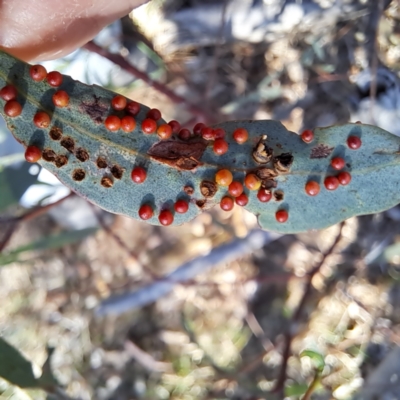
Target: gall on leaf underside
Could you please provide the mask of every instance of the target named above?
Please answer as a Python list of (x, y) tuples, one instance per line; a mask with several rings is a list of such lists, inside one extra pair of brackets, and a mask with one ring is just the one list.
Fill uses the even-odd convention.
[[(271, 199), (264, 203), (257, 198), (257, 190), (243, 190), (249, 200), (245, 208), (256, 215), (262, 228), (283, 233), (293, 233), (327, 227), (353, 216), (380, 212), (400, 203), (400, 138), (374, 126), (359, 124), (348, 124), (315, 129), (312, 143), (305, 143), (298, 134), (289, 131), (279, 122), (270, 120), (260, 121), (231, 121), (212, 126), (224, 129), (228, 150), (224, 155), (217, 155), (213, 150), (214, 140), (205, 140), (200, 136), (193, 136), (187, 140), (180, 140), (177, 134), (166, 140), (161, 140), (156, 133), (146, 135), (141, 128), (142, 121), (146, 119), (149, 108), (141, 104), (139, 113), (135, 115), (136, 127), (130, 132), (108, 130), (104, 123), (109, 114), (123, 118), (128, 112), (112, 110), (111, 102), (116, 94), (98, 86), (88, 86), (63, 75), (60, 87), (53, 87), (45, 80), (38, 82), (30, 77), (30, 65), (0, 51), (0, 90), (8, 84), (17, 89), (16, 101), (22, 105), (21, 115), (9, 117), (4, 111), (7, 101), (0, 97), (0, 111), (14, 137), (25, 146), (36, 146), (43, 152), (39, 164), (50, 171), (72, 190), (93, 203), (110, 212), (140, 219), (138, 212), (142, 204), (150, 204), (154, 213), (147, 222), (160, 226), (158, 217), (161, 211), (167, 209), (173, 213), (173, 226), (192, 220), (200, 213), (219, 203), (223, 197), (228, 195), (228, 188), (215, 184), (215, 173), (222, 168), (232, 172), (234, 180), (243, 183), (246, 175), (252, 172), (262, 181), (261, 189), (272, 191)], [(327, 190), (323, 183), (327, 177), (336, 176), (341, 172), (349, 172), (352, 181), (333, 190)], [(55, 107), (52, 97), (57, 90), (64, 90), (70, 97), (66, 107)], [(33, 121), (37, 111), (45, 111), (50, 117), (49, 127), (37, 127)], [(138, 184), (131, 179), (131, 171), (138, 165), (147, 171), (146, 180)], [(246, 129), (249, 135), (246, 143), (240, 144), (234, 140), (233, 132), (238, 128)], [(307, 194), (305, 188), (309, 181), (317, 182), (321, 189), (315, 197)], [(180, 199), (186, 200), (190, 206), (185, 213), (174, 212), (174, 203)], [(342, 171), (335, 170), (330, 163), (334, 157), (342, 157), (346, 161)], [(349, 136), (361, 139), (361, 147), (352, 150), (348, 144)], [(288, 219), (283, 223), (277, 221), (277, 213), (280, 209), (288, 212)], [(157, 126), (167, 123), (162, 118), (157, 121)]]

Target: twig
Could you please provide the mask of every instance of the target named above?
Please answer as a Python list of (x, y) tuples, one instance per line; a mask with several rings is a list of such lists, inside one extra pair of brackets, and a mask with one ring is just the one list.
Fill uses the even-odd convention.
[(268, 353), (268, 351), (262, 351), (261, 353), (257, 355), (254, 359), (249, 362), (248, 364), (241, 366), (237, 373), (238, 373), (239, 376), (248, 374), (250, 372), (259, 367), (259, 366), (262, 362), (264, 358)]
[(130, 340), (126, 340), (124, 346), (127, 353), (141, 365), (148, 370), (152, 372), (167, 372), (172, 373), (173, 369), (172, 365), (169, 363), (155, 360), (152, 356), (141, 349), (134, 343)]
[(12, 224), (8, 226), (2, 239), (0, 242), (0, 254), (6, 246), (10, 240), (17, 226), (17, 223), (12, 223)]
[(75, 193), (71, 192), (69, 194), (62, 198), (52, 203), (42, 206), (38, 206), (28, 211), (24, 214), (20, 216), (16, 217), (4, 218), (0, 218), (0, 223), (11, 223), (16, 222), (27, 221), (35, 218), (45, 213), (50, 209), (60, 204), (68, 198), (69, 198), (75, 195)]
[(211, 72), (210, 73), (210, 77), (207, 82), (204, 94), (205, 101), (209, 101), (210, 93), (216, 82), (218, 65), (218, 61), (221, 51), (221, 47), (224, 41), (224, 31), (226, 23), (226, 16), (228, 5), (231, 0), (224, 0), (222, 7), (220, 27), (218, 35), (217, 43), (216, 43)]
[(285, 345), (282, 357), (283, 358), (281, 367), (277, 381), (273, 392), (283, 392), (285, 380), (286, 380), (287, 363), (290, 356), (291, 342), (294, 335), (292, 328), (298, 324), (302, 312), (308, 299), (311, 294), (313, 277), (317, 274), (329, 256), (333, 253), (341, 238), (344, 222), (342, 222), (339, 227), (339, 232), (330, 248), (324, 253), (321, 260), (307, 275), (307, 281), (302, 298), (290, 321), (289, 328), (285, 334)]
[(377, 36), (379, 24), (380, 17), (383, 11), (384, 6), (382, 0), (377, 0), (375, 5), (375, 9), (372, 9), (369, 23), (369, 27), (372, 32), (371, 42), (369, 45), (369, 52), (368, 56), (369, 60), (371, 75), (370, 98), (370, 110), (373, 124), (374, 122), (374, 110), (377, 92), (377, 75), (378, 67), (377, 42)]
[(190, 112), (205, 121), (213, 122), (213, 118), (209, 115), (204, 110), (189, 102), (185, 99), (163, 84), (154, 80), (145, 73), (139, 70), (131, 64), (122, 56), (118, 54), (112, 53), (91, 41), (82, 47), (87, 50), (98, 54), (118, 65), (125, 70), (148, 84), (167, 96), (175, 103), (184, 105)]
[(75, 193), (71, 192), (69, 194), (55, 202), (42, 206), (36, 207), (22, 215), (17, 217), (7, 218), (0, 219), (0, 224), (7, 223), (11, 224), (9, 228), (7, 229), (6, 233), (0, 242), (0, 252), (2, 252), (10, 240), (16, 229), (18, 227), (19, 223), (34, 219), (43, 214), (47, 212), (52, 208), (60, 204), (67, 199), (75, 195)]
[(229, 243), (220, 246), (212, 250), (208, 254), (185, 263), (169, 274), (153, 283), (145, 286), (136, 291), (126, 293), (121, 295), (111, 297), (102, 302), (97, 310), (98, 316), (103, 316), (111, 314), (115, 315), (119, 315), (131, 310), (139, 308), (149, 304), (157, 300), (172, 291), (175, 286), (189, 281), (199, 274), (223, 262), (230, 262), (254, 251), (277, 239), (281, 235), (261, 230), (252, 230), (245, 238), (235, 239)]
[(238, 371), (238, 375), (244, 375), (255, 369), (255, 368), (259, 366), (266, 354), (267, 354), (274, 348), (274, 344), (267, 338), (263, 329), (256, 318), (254, 314), (250, 311), (248, 311), (245, 317), (245, 319), (249, 328), (253, 334), (260, 342), (264, 350), (246, 365), (242, 365)]
[(317, 386), (320, 381), (320, 373), (318, 372), (316, 372), (312, 382), (311, 383), (308, 388), (301, 400), (309, 400), (312, 394), (315, 390)]
[(255, 337), (257, 337), (260, 342), (264, 348), (265, 352), (264, 354), (272, 350), (274, 347), (273, 343), (267, 338), (263, 329), (261, 326), (253, 313), (249, 311), (246, 315), (245, 318), (246, 321), (248, 326)]

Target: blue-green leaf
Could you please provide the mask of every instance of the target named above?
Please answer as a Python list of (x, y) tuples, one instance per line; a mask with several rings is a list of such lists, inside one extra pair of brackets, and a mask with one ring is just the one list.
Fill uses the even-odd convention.
[[(155, 134), (145, 134), (141, 127), (149, 108), (143, 105), (135, 118), (137, 125), (133, 132), (109, 131), (103, 122), (112, 113), (122, 118), (127, 112), (113, 110), (110, 102), (116, 94), (96, 86), (86, 86), (64, 75), (61, 87), (53, 88), (46, 81), (36, 82), (30, 78), (28, 65), (4, 53), (0, 53), (0, 88), (9, 83), (17, 88), (19, 101), (23, 107), (21, 115), (13, 118), (5, 116), (8, 126), (18, 141), (26, 146), (35, 145), (42, 150), (41, 165), (55, 174), (67, 186), (90, 201), (111, 212), (139, 219), (138, 209), (145, 203), (152, 207), (153, 215), (147, 222), (159, 225), (159, 213), (166, 208), (174, 215), (174, 225), (189, 221), (205, 210), (220, 203), (221, 199), (228, 194), (226, 187), (218, 186), (215, 181), (216, 171), (227, 168), (239, 182), (243, 182), (246, 174), (255, 173), (262, 181), (263, 187), (273, 192), (270, 202), (259, 202), (256, 191), (244, 190), (249, 200), (245, 208), (257, 215), (261, 228), (286, 233), (292, 233), (327, 227), (353, 216), (384, 211), (400, 202), (400, 138), (374, 126), (358, 124), (350, 124), (315, 129), (313, 142), (307, 144), (295, 133), (289, 131), (278, 121), (231, 121), (214, 126), (225, 130), (229, 150), (222, 157), (213, 152), (213, 141), (194, 136), (185, 142), (175, 135), (167, 140), (162, 140)], [(346, 161), (342, 172), (351, 173), (351, 182), (347, 185), (341, 185), (335, 190), (327, 190), (324, 185), (325, 178), (340, 174), (329, 165), (333, 157), (341, 157)], [(52, 118), (49, 127), (40, 130), (32, 122), (37, 110), (45, 111)], [(66, 91), (71, 99), (67, 108), (54, 107), (52, 95), (59, 89)], [(147, 179), (141, 184), (133, 183), (130, 174), (135, 165), (147, 169)], [(245, 144), (238, 144), (232, 136), (236, 128), (246, 128), (250, 137)], [(174, 212), (174, 204), (177, 199), (185, 199), (189, 204), (189, 210), (182, 214)], [(320, 185), (320, 193), (315, 196), (308, 195), (304, 188), (311, 179)], [(356, 150), (349, 148), (347, 141), (350, 136), (361, 138), (362, 146)], [(289, 218), (284, 222), (276, 215), (283, 210)], [(4, 113), (4, 101), (0, 99), (0, 113)], [(160, 118), (158, 125), (166, 122)]]

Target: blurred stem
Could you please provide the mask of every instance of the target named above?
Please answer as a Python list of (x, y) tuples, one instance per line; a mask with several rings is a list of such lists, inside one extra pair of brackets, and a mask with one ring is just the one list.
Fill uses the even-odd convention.
[(175, 103), (184, 105), (187, 110), (205, 122), (211, 123), (214, 119), (211, 115), (195, 105), (190, 103), (184, 98), (179, 95), (162, 83), (155, 81), (144, 72), (141, 71), (131, 64), (122, 56), (118, 54), (112, 53), (91, 41), (86, 44), (83, 48), (87, 50), (98, 54), (106, 58), (119, 66), (128, 72), (145, 82), (150, 86), (169, 97)]
[(204, 99), (206, 102), (210, 100), (212, 90), (216, 83), (217, 77), (218, 61), (221, 53), (221, 49), (223, 45), (224, 41), (224, 31), (226, 23), (226, 14), (228, 5), (230, 0), (224, 0), (222, 7), (220, 27), (217, 42), (215, 47), (212, 68), (210, 73), (210, 77), (207, 83), (205, 88)]
[(316, 372), (313, 380), (301, 400), (309, 400), (312, 394), (315, 390), (320, 381), (320, 373), (318, 372)]
[(372, 12), (370, 17), (369, 26), (371, 34), (369, 46), (369, 50), (368, 55), (371, 72), (370, 100), (370, 114), (372, 118), (373, 123), (376, 124), (374, 116), (374, 110), (377, 92), (377, 74), (379, 62), (378, 57), (378, 44), (377, 39), (379, 28), (379, 21), (384, 9), (383, 0), (376, 0), (374, 7), (376, 8)]

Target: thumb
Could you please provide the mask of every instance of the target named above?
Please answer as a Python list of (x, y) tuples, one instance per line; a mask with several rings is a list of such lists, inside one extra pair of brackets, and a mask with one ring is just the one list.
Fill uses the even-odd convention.
[(70, 53), (90, 40), (105, 26), (127, 14), (133, 9), (150, 0), (119, 0), (115, 1), (105, 0), (72, 0), (68, 1), (42, 0), (0, 0), (0, 48), (25, 61), (40, 60), (47, 60), (61, 57)]

